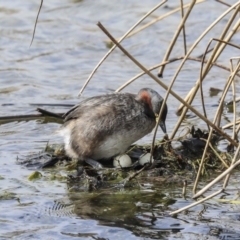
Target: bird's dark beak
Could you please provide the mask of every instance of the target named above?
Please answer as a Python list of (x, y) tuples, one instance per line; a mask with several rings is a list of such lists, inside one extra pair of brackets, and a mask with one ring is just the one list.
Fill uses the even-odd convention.
[(161, 121), (160, 120), (159, 125), (164, 133), (166, 134), (167, 130), (166, 132), (166, 128), (165, 121)]

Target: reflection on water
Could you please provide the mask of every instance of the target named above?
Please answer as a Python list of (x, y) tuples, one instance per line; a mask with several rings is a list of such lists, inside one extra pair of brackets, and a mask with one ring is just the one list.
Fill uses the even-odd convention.
[[(201, 239), (204, 234), (210, 239), (240, 239), (238, 204), (212, 200), (208, 203), (194, 208), (173, 218), (166, 216), (168, 212), (186, 205), (191, 202), (191, 189), (186, 200), (181, 198), (181, 186), (152, 186), (150, 190), (140, 190), (136, 192), (126, 189), (110, 193), (69, 193), (65, 180), (48, 180), (48, 175), (54, 170), (42, 171), (43, 178), (32, 182), (27, 179), (32, 171), (16, 163), (17, 157), (41, 152), (48, 142), (57, 143), (63, 141), (53, 134), (60, 125), (50, 122), (44, 124), (41, 119), (30, 121), (17, 121), (0, 125), (0, 158), (1, 162), (0, 175), (0, 239), (71, 239), (75, 237), (86, 239), (141, 239), (145, 238), (160, 239)], [(122, 36), (137, 20), (159, 2), (155, 0), (145, 1), (82, 1), (78, 0), (44, 1), (33, 44), (29, 49), (34, 24), (40, 1), (14, 1), (0, 1), (0, 35), (0, 74), (1, 78), (0, 93), (1, 116), (31, 114), (36, 114), (35, 110), (38, 104), (47, 105), (47, 109), (57, 112), (65, 112), (71, 104), (78, 102), (77, 94), (92, 70), (108, 50), (106, 46), (107, 37), (95, 25), (99, 20), (116, 37)], [(160, 62), (179, 22), (179, 14), (176, 14), (124, 41), (123, 45), (142, 63), (149, 67), (153, 66)], [(116, 89), (141, 71), (117, 49), (111, 56), (106, 60), (91, 81), (84, 93), (82, 98), (109, 92)], [(207, 3), (199, 4), (191, 17), (186, 28), (189, 43), (190, 45), (209, 24), (227, 8), (223, 5), (207, 1)], [(214, 67), (204, 83), (204, 91), (208, 115), (213, 116), (219, 101), (219, 95), (209, 93), (210, 87), (222, 90), (229, 73)], [(180, 75), (173, 90), (185, 96), (194, 84), (199, 75), (199, 62), (189, 62)], [(166, 92), (146, 76), (144, 76), (123, 91), (137, 92), (146, 85), (157, 90), (163, 97)], [(171, 96), (168, 101), (169, 113), (167, 120), (169, 134), (176, 122), (175, 110), (179, 104)], [(163, 80), (167, 85), (173, 75), (178, 63), (174, 62), (166, 67)], [(169, 0), (167, 7), (159, 9), (150, 18), (161, 15), (180, 4)], [(205, 127), (201, 121), (191, 114), (186, 122), (186, 127), (191, 123)], [(173, 56), (181, 56), (183, 51), (182, 39), (173, 52)], [(232, 186), (231, 194), (221, 196), (229, 200), (233, 191), (237, 193), (238, 181), (234, 180)], [(219, 34), (222, 30), (221, 22), (213, 34), (209, 34), (205, 42)], [(205, 44), (200, 43), (194, 57), (205, 51)], [(224, 125), (232, 117), (231, 113), (225, 111)], [(141, 142), (151, 142), (152, 133), (144, 138)], [(198, 95), (193, 105), (201, 109)], [(157, 138), (163, 137), (160, 130)], [(230, 55), (235, 56), (237, 52), (232, 53), (230, 48)], [(238, 35), (233, 40), (239, 42)], [(156, 69), (153, 73), (158, 74)]]

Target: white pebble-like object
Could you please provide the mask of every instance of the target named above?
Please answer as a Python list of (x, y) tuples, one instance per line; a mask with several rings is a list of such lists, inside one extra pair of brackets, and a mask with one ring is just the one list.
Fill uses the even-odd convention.
[[(150, 153), (146, 153), (142, 155), (141, 155), (139, 160), (139, 164), (142, 166), (147, 163), (150, 163), (150, 158), (151, 154)], [(152, 160), (153, 161), (154, 161), (153, 157)]]
[(132, 161), (130, 157), (126, 154), (122, 154), (124, 155), (119, 155), (114, 158), (113, 162), (113, 166), (117, 168), (121, 168), (130, 167), (132, 165)]

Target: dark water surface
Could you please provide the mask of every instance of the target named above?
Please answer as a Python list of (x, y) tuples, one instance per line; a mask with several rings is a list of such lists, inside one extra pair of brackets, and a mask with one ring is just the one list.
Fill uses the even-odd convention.
[[(162, 187), (152, 183), (147, 187), (138, 191), (125, 190), (116, 191), (116, 195), (101, 194), (88, 201), (83, 201), (84, 193), (75, 194), (69, 193), (66, 180), (53, 180), (48, 178), (51, 170), (42, 172), (44, 178), (31, 182), (27, 177), (34, 171), (17, 164), (16, 159), (22, 156), (42, 151), (47, 143), (61, 143), (61, 139), (53, 134), (60, 126), (55, 123), (45, 123), (40, 120), (13, 122), (0, 125), (0, 239), (163, 239), (240, 239), (240, 227), (239, 202), (225, 202), (214, 199), (180, 214), (175, 218), (167, 217), (166, 213), (192, 203), (190, 186), (185, 200), (181, 196), (181, 184)], [(0, 116), (31, 114), (36, 113), (36, 104), (74, 104), (78, 102), (78, 93), (91, 71), (108, 50), (106, 43), (107, 38), (95, 24), (99, 21), (116, 37), (122, 36), (137, 20), (159, 2), (155, 0), (143, 1), (110, 1), (102, 0), (98, 1), (62, 0), (44, 1), (33, 44), (29, 49), (34, 24), (40, 1), (8, 1), (0, 0), (0, 98)], [(122, 43), (147, 68), (160, 62), (180, 20), (180, 14), (174, 14)], [(133, 63), (118, 50), (115, 50), (96, 73), (84, 92), (82, 98), (112, 92), (141, 71)], [(227, 9), (224, 5), (218, 4), (213, 0), (197, 5), (189, 19), (187, 27), (188, 46), (190, 46), (205, 28)], [(229, 73), (214, 67), (203, 84), (208, 115), (213, 118), (220, 95), (210, 96), (209, 87), (223, 88)], [(199, 75), (200, 63), (188, 62), (179, 76), (173, 90), (184, 97), (195, 83)], [(123, 90), (136, 93), (140, 88), (147, 86), (156, 89), (164, 97), (165, 91), (146, 75)], [(204, 52), (206, 45), (210, 38), (219, 36), (227, 19), (224, 19), (199, 45), (192, 56), (197, 56)], [(175, 113), (179, 103), (171, 96), (168, 101), (169, 111), (167, 122), (168, 133), (171, 132), (177, 120)], [(228, 189), (229, 196), (224, 194), (220, 198), (232, 200), (239, 187), (239, 177), (236, 173)], [(149, 17), (150, 20), (177, 7), (179, 1), (169, 1), (164, 8), (159, 9)], [(229, 66), (229, 57), (239, 56), (239, 50), (229, 48), (219, 61)], [(168, 85), (179, 62), (167, 66), (163, 80)], [(206, 127), (199, 119), (190, 113), (183, 127), (194, 124)], [(171, 57), (183, 55), (182, 40), (179, 41)], [(225, 109), (223, 125), (232, 120), (232, 114)], [(48, 107), (43, 107), (56, 112), (66, 112), (68, 107)], [(200, 96), (197, 96), (193, 104), (201, 109)], [(141, 142), (151, 142), (152, 134), (143, 138)], [(239, 31), (233, 38), (235, 43), (240, 43)], [(163, 137), (160, 130), (157, 138)], [(125, 199), (121, 198), (122, 191)], [(236, 86), (238, 94), (240, 89)]]

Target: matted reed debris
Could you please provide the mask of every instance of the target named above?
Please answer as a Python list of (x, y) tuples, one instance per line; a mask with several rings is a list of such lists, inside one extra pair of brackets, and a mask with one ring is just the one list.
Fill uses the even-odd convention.
[[(166, 102), (170, 93), (181, 105), (177, 111), (179, 117), (169, 138), (159, 142), (155, 142), (156, 128), (153, 140), (151, 146), (135, 146), (139, 151), (151, 153), (154, 159), (153, 164), (146, 164), (140, 167), (135, 165), (127, 169), (122, 169), (100, 170), (78, 167), (77, 175), (71, 179), (88, 179), (88, 189), (93, 190), (98, 188), (103, 184), (110, 181), (116, 182), (118, 178), (125, 184), (131, 182), (132, 179), (146, 179), (146, 176), (152, 177), (175, 174), (181, 175), (181, 171), (197, 172), (193, 190), (195, 199), (200, 196), (216, 183), (225, 178), (222, 188), (210, 195), (190, 205), (171, 213), (173, 215), (202, 202), (219, 194), (227, 187), (231, 171), (240, 164), (239, 155), (240, 146), (238, 142), (238, 134), (240, 129), (240, 125), (236, 115), (236, 95), (235, 82), (240, 70), (239, 44), (232, 42), (233, 37), (239, 32), (240, 22), (239, 16), (240, 6), (240, 0), (231, 5), (225, 1), (215, 1), (216, 7), (222, 3), (226, 8), (224, 12), (203, 31), (199, 33), (199, 37), (192, 43), (187, 43), (186, 32), (188, 32), (186, 25), (193, 9), (197, 9), (198, 4), (205, 4), (207, 10), (209, 1), (201, 0), (194, 0), (185, 5), (180, 0), (180, 7), (175, 9), (171, 9), (165, 14), (139, 27), (142, 21), (148, 18), (149, 15), (159, 8), (166, 5), (166, 1), (162, 1), (144, 16), (118, 40), (114, 38), (111, 34), (100, 22), (97, 24), (109, 39), (108, 46), (112, 46), (109, 51), (94, 69), (79, 92), (80, 96), (99, 67), (115, 48), (118, 48), (143, 71), (118, 88), (116, 91), (120, 91), (144, 74), (146, 74), (163, 88), (166, 92), (165, 100)], [(138, 61), (120, 44), (125, 38), (135, 36), (138, 32), (143, 30), (155, 23), (180, 11), (182, 18), (165, 52), (163, 59), (157, 64), (151, 67), (145, 67)], [(205, 100), (203, 96), (202, 84), (208, 75), (212, 67), (218, 67), (230, 72), (227, 80), (225, 86), (222, 90), (219, 104), (214, 117), (209, 118), (206, 113)], [(183, 67), (189, 61), (198, 61), (202, 64), (199, 69), (199, 77), (184, 99), (172, 90), (177, 78)], [(189, 110), (206, 123), (209, 132), (204, 133), (200, 130), (192, 130), (190, 138), (181, 139), (182, 145), (180, 149), (173, 149), (171, 144), (179, 130), (186, 115)], [(220, 127), (226, 95), (232, 88), (232, 98), (233, 120), (226, 126)], [(200, 176), (208, 173), (211, 169), (224, 171), (219, 176), (208, 184), (201, 190), (197, 192)], [(163, 76), (164, 70), (167, 65), (177, 61), (181, 62), (167, 85), (159, 78)], [(207, 34), (213, 32), (215, 37), (209, 40), (209, 44), (206, 44), (206, 49), (204, 53), (199, 53), (198, 56), (191, 56), (192, 53)], [(219, 139), (226, 139), (229, 143), (229, 150), (233, 152), (233, 157), (226, 153), (220, 153), (214, 146)], [(218, 62), (224, 51), (234, 48), (237, 55), (229, 58), (230, 68)], [(184, 54), (181, 56), (171, 56), (173, 50), (180, 37), (181, 33), (183, 36), (183, 44)], [(198, 92), (200, 92), (203, 111), (203, 115), (191, 105), (195, 97)], [(67, 167), (70, 163), (63, 158), (55, 164)], [(220, 34), (214, 32), (214, 27), (220, 24), (224, 25)], [(159, 67), (158, 76), (151, 71)], [(232, 137), (229, 134), (228, 128), (232, 128)], [(159, 114), (161, 115), (162, 109)]]
[[(70, 182), (77, 184), (81, 189), (82, 181), (91, 178), (91, 182), (98, 183), (93, 189), (98, 189), (102, 186), (106, 187), (112, 183), (126, 185), (127, 182), (136, 178), (138, 182), (142, 182), (156, 181), (172, 183), (178, 183), (179, 179), (184, 180), (192, 181), (192, 177), (195, 176), (199, 167), (200, 161), (208, 136), (208, 132), (203, 132), (199, 129), (192, 128), (188, 134), (183, 136), (179, 141), (182, 145), (174, 149), (166, 135), (164, 139), (156, 142), (153, 150), (152, 163), (150, 161), (151, 144), (145, 145), (131, 145), (126, 153), (132, 159), (132, 164), (127, 167), (121, 167), (121, 164), (116, 168), (113, 167), (113, 158), (102, 162), (102, 166), (90, 166), (84, 162), (68, 158), (65, 154), (64, 149), (62, 145), (47, 145), (44, 152), (21, 158), (18, 158), (18, 162), (29, 168), (38, 169), (42, 169), (52, 167), (68, 172)], [(205, 176), (209, 175), (214, 171), (221, 171), (231, 164), (231, 154), (219, 152), (215, 147), (217, 143), (220, 139), (218, 134), (213, 134), (211, 141), (211, 147), (208, 151), (205, 160), (205, 166), (201, 173)], [(143, 156), (149, 156), (146, 162), (142, 162)], [(89, 190), (92, 190), (92, 186), (90, 183)], [(84, 184), (85, 188), (88, 185)]]

